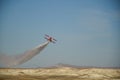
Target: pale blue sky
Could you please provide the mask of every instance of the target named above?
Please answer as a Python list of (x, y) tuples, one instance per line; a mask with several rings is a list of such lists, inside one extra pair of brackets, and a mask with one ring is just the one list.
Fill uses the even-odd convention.
[(3, 0), (2, 2), (1, 0), (0, 23), (0, 53), (2, 53), (12, 55), (21, 54), (30, 49), (44, 42), (45, 42), (44, 35), (44, 34), (48, 34), (55, 37), (58, 40), (56, 44), (49, 44), (48, 47), (39, 54), (32, 59), (25, 63), (17, 67), (35, 67), (50, 66), (54, 65), (58, 63), (62, 63), (75, 65), (82, 66), (88, 66), (109, 67), (120, 67), (120, 53), (119, 49), (120, 45), (119, 43), (120, 37), (118, 36), (119, 34), (120, 17), (119, 13), (120, 13), (118, 4), (117, 0)]

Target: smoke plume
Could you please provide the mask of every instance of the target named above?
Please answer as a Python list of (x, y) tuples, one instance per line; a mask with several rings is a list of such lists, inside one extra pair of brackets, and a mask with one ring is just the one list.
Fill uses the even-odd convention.
[(0, 63), (1, 65), (0, 66), (5, 67), (9, 67), (22, 64), (23, 63), (29, 60), (36, 55), (42, 51), (49, 43), (48, 41), (44, 43), (40, 45), (39, 45), (36, 47), (30, 50), (25, 52), (25, 53), (19, 55), (13, 56), (2, 54), (0, 54)]

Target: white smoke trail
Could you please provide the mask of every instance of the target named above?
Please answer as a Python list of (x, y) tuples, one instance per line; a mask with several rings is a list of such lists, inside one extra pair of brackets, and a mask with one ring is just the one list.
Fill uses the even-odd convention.
[(0, 56), (0, 63), (3, 65), (1, 66), (7, 67), (16, 66), (14, 65), (19, 65), (29, 60), (36, 55), (42, 51), (49, 43), (48, 41), (44, 43), (40, 45), (39, 45), (36, 47), (28, 51), (23, 54), (14, 56), (10, 56), (2, 54)]

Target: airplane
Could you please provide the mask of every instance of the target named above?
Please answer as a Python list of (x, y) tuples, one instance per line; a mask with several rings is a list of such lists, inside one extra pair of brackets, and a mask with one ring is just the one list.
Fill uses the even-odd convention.
[(54, 43), (56, 42), (54, 41), (58, 41), (57, 40), (50, 36), (46, 34), (45, 33), (45, 37), (44, 38), (48, 41)]

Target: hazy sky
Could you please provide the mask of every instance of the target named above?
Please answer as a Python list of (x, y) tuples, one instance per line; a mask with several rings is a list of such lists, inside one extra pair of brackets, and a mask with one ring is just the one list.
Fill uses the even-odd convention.
[(120, 39), (119, 35), (120, 27), (120, 13), (119, 2), (116, 0), (2, 0), (0, 6), (1, 4), (0, 13), (0, 54), (2, 53), (11, 55), (15, 55), (24, 53), (25, 51), (30, 49), (46, 41), (44, 38), (44, 34), (46, 34), (50, 35), (54, 37), (58, 40), (56, 44), (49, 44), (48, 47), (39, 54), (32, 59), (25, 63), (17, 67), (36, 67), (51, 66), (60, 63), (70, 64), (74, 65), (83, 66), (88, 66), (109, 67), (120, 67), (120, 49), (119, 51), (120, 45), (119, 41)]

